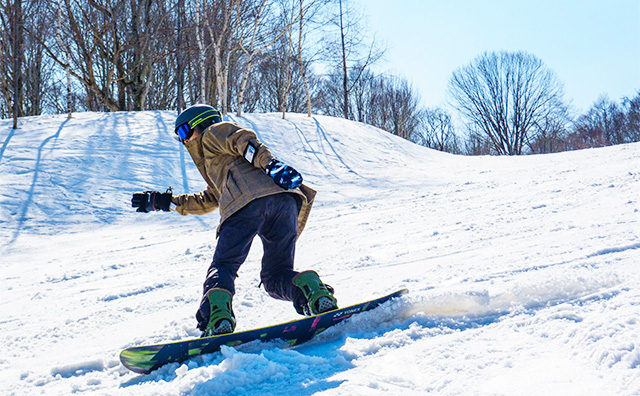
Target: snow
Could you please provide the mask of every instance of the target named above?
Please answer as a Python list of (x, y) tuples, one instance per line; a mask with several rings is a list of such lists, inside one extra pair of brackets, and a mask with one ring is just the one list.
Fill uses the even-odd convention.
[[(0, 120), (0, 247), (2, 255), (0, 298), (2, 348), (0, 354), (0, 394), (193, 395), (426, 395), (640, 395), (640, 199), (640, 144), (526, 157), (461, 157), (425, 149), (367, 125), (321, 116), (258, 114), (228, 118), (253, 129), (279, 158), (295, 167), (319, 193), (307, 227), (297, 244), (297, 269), (315, 269), (333, 287), (342, 306), (405, 288), (411, 292), (401, 299), (332, 328), (309, 343), (290, 350), (279, 342), (230, 348), (180, 364), (170, 364), (148, 375), (133, 374), (118, 362), (119, 351), (130, 346), (198, 337), (194, 316), (216, 241), (217, 212), (201, 217), (164, 213), (137, 214), (130, 206), (131, 193), (147, 189), (198, 193), (205, 185), (183, 147), (173, 139), (174, 112), (150, 111), (29, 117), (13, 132), (10, 120)], [(297, 318), (291, 304), (274, 300), (258, 287), (261, 246), (257, 239), (238, 279), (234, 306), (240, 331)]]

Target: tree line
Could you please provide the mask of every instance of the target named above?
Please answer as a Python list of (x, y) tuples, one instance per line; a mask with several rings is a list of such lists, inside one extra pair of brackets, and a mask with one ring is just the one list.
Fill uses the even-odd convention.
[(584, 115), (572, 116), (564, 97), (562, 85), (556, 74), (534, 55), (522, 52), (503, 52), (483, 53), (467, 65), (461, 67), (454, 72), (449, 82), (449, 93), (453, 104), (458, 110), (467, 124), (469, 134), (462, 150), (470, 154), (488, 154), (511, 155), (547, 153), (640, 141), (640, 89), (634, 98), (623, 98), (619, 104), (602, 95)]
[(522, 53), (485, 53), (454, 72), (448, 84), (451, 107), (465, 124), (456, 131), (451, 113), (443, 108), (423, 108), (418, 94), (407, 79), (392, 75), (375, 73), (372, 68), (385, 52), (365, 27), (362, 16), (348, 0), (0, 0), (0, 118), (14, 117), (14, 129), (20, 116), (85, 111), (181, 110), (193, 103), (210, 103), (225, 113), (264, 112), (323, 114), (364, 122), (434, 149), (463, 154), (499, 154), (510, 155), (551, 152), (629, 142), (640, 140), (640, 94), (617, 103), (603, 96), (586, 114), (572, 118), (563, 97), (562, 87), (555, 74), (533, 55)]
[(335, 105), (348, 119), (353, 87), (360, 78), (354, 77), (379, 59), (382, 53), (374, 41), (364, 38), (362, 23), (348, 0), (39, 0), (3, 0), (0, 4), (0, 112), (1, 118), (71, 111), (127, 111), (161, 109), (181, 110), (192, 103), (211, 103), (224, 113), (249, 111), (318, 112)]

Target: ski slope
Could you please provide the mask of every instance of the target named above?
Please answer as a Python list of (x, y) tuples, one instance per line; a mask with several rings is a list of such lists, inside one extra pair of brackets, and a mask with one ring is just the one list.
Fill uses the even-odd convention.
[[(319, 193), (306, 229), (297, 243), (297, 269), (316, 269), (335, 290), (340, 305), (348, 305), (406, 287), (411, 291), (405, 298), (328, 330), (312, 342), (292, 350), (279, 343), (253, 344), (164, 367), (144, 377), (128, 371), (118, 360), (119, 351), (129, 346), (198, 337), (194, 319), (204, 278), (216, 244), (217, 213), (199, 217), (162, 212), (142, 214), (129, 207), (132, 192), (173, 188), (174, 193), (199, 192), (206, 186), (187, 153), (173, 137), (174, 112), (150, 111), (30, 117), (19, 120), (21, 128), (13, 132), (10, 120), (0, 120), (0, 335), (0, 394), (7, 395), (292, 395), (639, 395), (640, 386), (640, 143), (549, 155), (517, 157), (461, 157), (438, 152), (414, 145), (368, 125), (322, 116), (259, 114), (228, 118), (255, 130), (276, 156), (295, 167)], [(234, 307), (240, 331), (297, 318), (291, 304), (269, 298), (257, 284), (262, 247), (257, 239), (238, 277)]]

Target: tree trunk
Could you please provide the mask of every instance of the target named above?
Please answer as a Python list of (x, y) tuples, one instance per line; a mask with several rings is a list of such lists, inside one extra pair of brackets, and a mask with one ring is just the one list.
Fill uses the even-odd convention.
[(183, 58), (181, 49), (182, 41), (182, 17), (184, 13), (184, 0), (178, 0), (178, 7), (177, 17), (178, 21), (177, 33), (176, 50), (176, 70), (177, 98), (176, 102), (178, 115), (185, 108), (184, 93), (183, 94), (184, 84)]
[[(200, 89), (198, 101), (201, 103), (206, 103), (206, 70), (205, 66), (206, 60), (206, 51), (203, 40), (200, 33), (200, 13), (196, 9), (195, 16), (195, 32), (196, 40), (198, 47), (199, 59), (199, 63), (198, 67), (200, 70)], [(204, 10), (204, 3), (199, 7)]]
[(14, 90), (13, 94), (13, 129), (18, 129), (18, 119), (20, 111), (20, 104), (22, 85), (21, 71), (22, 65), (22, 20), (21, 11), (22, 4), (21, 0), (14, 0), (14, 10), (12, 23), (13, 27), (13, 54), (14, 58), (13, 73)]
[(298, 51), (298, 63), (301, 77), (302, 77), (307, 102), (308, 118), (312, 116), (311, 102), (311, 98), (305, 69), (303, 64), (302, 53), (303, 26), (303, 1), (305, 0), (300, 0), (299, 3), (300, 7), (299, 24)]
[(342, 58), (343, 80), (343, 115), (345, 119), (349, 119), (349, 102), (348, 98), (349, 94), (348, 89), (348, 75), (346, 55), (345, 35), (343, 21), (343, 15), (342, 0), (340, 0), (340, 29), (342, 52)]

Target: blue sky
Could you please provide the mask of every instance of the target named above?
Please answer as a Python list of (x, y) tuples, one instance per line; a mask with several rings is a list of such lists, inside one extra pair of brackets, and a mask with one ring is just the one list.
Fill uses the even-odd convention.
[(443, 106), (447, 101), (446, 88), (452, 72), (486, 51), (525, 51), (538, 57), (555, 72), (564, 85), (565, 99), (570, 102), (576, 112), (584, 112), (604, 93), (617, 102), (624, 96), (634, 96), (640, 88), (640, 0), (374, 0), (357, 0), (367, 18), (368, 29), (388, 48), (385, 61), (375, 68), (380, 72), (390, 72), (407, 78), (420, 94), (426, 106)]

